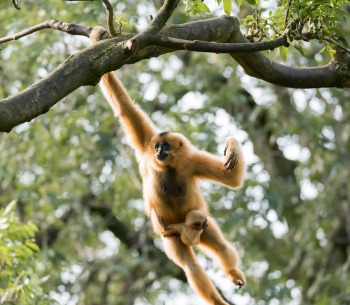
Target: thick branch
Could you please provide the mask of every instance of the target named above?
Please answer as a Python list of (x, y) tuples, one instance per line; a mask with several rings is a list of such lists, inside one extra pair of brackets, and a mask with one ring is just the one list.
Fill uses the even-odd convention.
[[(117, 69), (126, 64), (130, 64), (176, 50), (176, 46), (162, 45), (160, 41), (154, 46), (154, 36), (158, 34), (148, 30), (135, 36), (129, 35), (120, 35), (112, 39), (100, 42), (93, 46), (84, 50), (69, 58), (45, 78), (18, 94), (0, 101), (0, 131), (9, 131), (14, 127), (24, 122), (32, 119), (47, 111), (55, 104), (70, 93), (81, 86), (97, 84), (101, 76), (106, 73)], [(335, 59), (328, 65), (317, 68), (295, 68), (273, 62), (262, 54), (258, 52), (246, 53), (231, 53), (232, 57), (242, 66), (247, 74), (281, 86), (305, 88), (334, 87), (350, 87), (349, 76), (349, 56), (342, 51), (338, 51)], [(181, 40), (192, 41), (200, 40), (203, 45), (208, 44), (203, 42), (238, 43), (248, 46), (252, 45), (241, 33), (238, 18), (226, 16), (179, 25), (172, 25), (162, 28), (159, 34)], [(87, 27), (78, 27), (86, 37), (91, 29)], [(71, 31), (68, 27), (58, 26), (59, 30)], [(63, 25), (68, 25), (57, 21), (54, 24)], [(184, 49), (181, 45), (177, 45), (177, 49)], [(211, 51), (218, 52), (215, 46)], [(77, 33), (76, 24), (73, 33)]]
[[(112, 39), (103, 41), (72, 56), (46, 77), (15, 96), (4, 99), (0, 101), (0, 131), (4, 131), (8, 132), (14, 127), (22, 123), (30, 120), (46, 112), (54, 105), (64, 97), (79, 87), (87, 85), (96, 85), (102, 75), (110, 71), (118, 69), (124, 64), (137, 62), (143, 59), (158, 56), (164, 53), (171, 52), (169, 48), (161, 48), (152, 46), (140, 48), (133, 52), (126, 50), (123, 41), (128, 40), (133, 36), (130, 35), (120, 35)], [(196, 39), (200, 38), (212, 41), (226, 41), (230, 38), (230, 32), (235, 29), (232, 23), (228, 18), (211, 19), (206, 22), (195, 22), (180, 26), (169, 26), (162, 29), (161, 33), (167, 35), (171, 33), (181, 39), (188, 39), (191, 35)], [(148, 45), (149, 34), (143, 36), (139, 34), (135, 44), (139, 46)], [(227, 32), (218, 32), (219, 23), (224, 23), (220, 25), (231, 29)], [(206, 31), (204, 34), (201, 27), (206, 25)]]
[(148, 27), (147, 31), (153, 32), (157, 32), (161, 30), (164, 26), (178, 5), (180, 1), (181, 0), (166, 0), (163, 5), (158, 12), (156, 16), (152, 21)]
[[(251, 76), (278, 85), (286, 87), (303, 88), (340, 87), (350, 87), (350, 57), (344, 53), (344, 51), (339, 50), (333, 60), (327, 65), (319, 67), (315, 67), (297, 68), (277, 63), (272, 61), (261, 53), (257, 52), (247, 53), (232, 53), (230, 54), (243, 68), (246, 73)], [(231, 42), (240, 43), (250, 42), (243, 36), (242, 32), (236, 32), (236, 36), (232, 37)]]

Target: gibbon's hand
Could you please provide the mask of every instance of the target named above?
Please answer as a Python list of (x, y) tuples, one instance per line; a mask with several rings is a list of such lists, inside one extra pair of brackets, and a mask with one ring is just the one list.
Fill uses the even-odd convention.
[(90, 39), (91, 45), (92, 45), (101, 40), (109, 38), (109, 34), (107, 30), (106, 30), (101, 26), (96, 26), (92, 31), (90, 34)]
[(227, 171), (231, 170), (237, 165), (239, 157), (238, 159), (237, 149), (238, 151), (239, 149), (239, 145), (238, 141), (234, 138), (230, 137), (231, 138), (227, 138), (225, 143), (224, 156), (226, 157), (226, 161), (224, 165), (226, 170)]
[(181, 236), (181, 233), (179, 231), (170, 229), (166, 229), (160, 233), (163, 235), (161, 236), (166, 237), (177, 236)]

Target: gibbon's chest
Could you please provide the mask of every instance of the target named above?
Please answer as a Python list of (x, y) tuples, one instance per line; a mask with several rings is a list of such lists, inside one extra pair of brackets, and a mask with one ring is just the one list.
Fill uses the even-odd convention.
[(157, 194), (162, 201), (166, 203), (173, 203), (174, 200), (178, 199), (182, 199), (186, 196), (187, 192), (187, 187), (185, 179), (181, 177), (175, 169), (171, 167), (167, 167), (163, 170), (154, 172), (154, 183)]

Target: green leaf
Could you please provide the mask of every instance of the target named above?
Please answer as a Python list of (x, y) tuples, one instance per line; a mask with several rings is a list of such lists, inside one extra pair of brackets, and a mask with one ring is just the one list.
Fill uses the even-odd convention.
[(241, 7), (241, 6), (243, 2), (243, 0), (236, 0), (237, 6), (240, 7)]
[[(208, 7), (200, 0), (196, 0), (192, 1), (186, 2), (186, 9), (185, 11), (186, 15), (190, 15), (192, 16), (201, 14), (206, 13), (210, 13), (210, 11)], [(192, 4), (189, 4), (190, 3)]]
[(9, 223), (7, 222), (7, 218), (0, 218), (0, 230), (4, 230), (8, 228), (9, 227)]
[(298, 52), (299, 50), (299, 53), (303, 56), (305, 56), (305, 54), (302, 47), (299, 45), (295, 45), (295, 48)]
[(232, 10), (232, 0), (224, 0), (224, 12), (228, 15), (230, 15)]
[(280, 55), (283, 61), (286, 62), (288, 56), (289, 48), (285, 47), (286, 46), (282, 46), (278, 49), (280, 50)]
[(131, 28), (131, 25), (127, 19), (123, 14), (119, 14), (119, 13), (115, 15), (115, 22), (122, 26), (124, 28)]
[(348, 43), (346, 39), (344, 37), (340, 36), (339, 38), (338, 36), (338, 40), (342, 43), (343, 46), (348, 47)]
[(4, 216), (5, 216), (11, 212), (15, 207), (17, 202), (15, 201), (17, 200), (14, 200), (10, 202), (6, 207), (4, 211)]
[(323, 53), (327, 48), (327, 46), (324, 46), (319, 52), (319, 53)]
[(35, 251), (37, 252), (41, 251), (40, 250), (37, 244), (29, 240), (26, 240), (25, 242), (26, 246), (30, 248), (30, 249)]
[(255, 6), (257, 4), (257, 0), (247, 0), (248, 4), (252, 6)]
[(328, 52), (331, 57), (334, 57), (335, 53), (336, 55), (336, 50), (332, 48), (330, 48), (329, 47)]

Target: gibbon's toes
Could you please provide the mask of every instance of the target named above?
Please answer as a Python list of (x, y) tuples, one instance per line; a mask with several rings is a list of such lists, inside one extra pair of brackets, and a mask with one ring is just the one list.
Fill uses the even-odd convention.
[(239, 289), (243, 287), (246, 283), (246, 281), (244, 273), (238, 269), (233, 269), (228, 272), (231, 279), (233, 283), (239, 287)]

